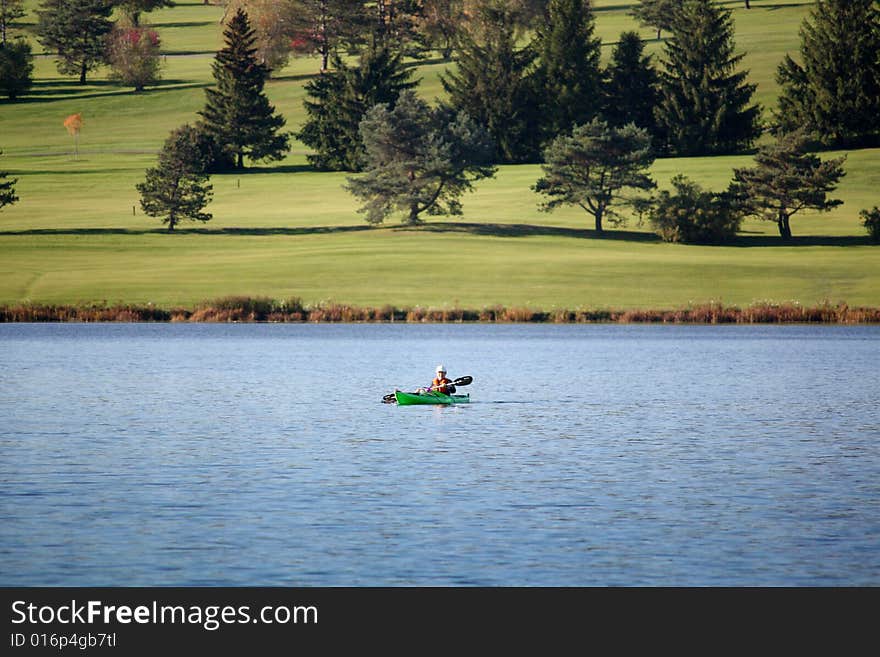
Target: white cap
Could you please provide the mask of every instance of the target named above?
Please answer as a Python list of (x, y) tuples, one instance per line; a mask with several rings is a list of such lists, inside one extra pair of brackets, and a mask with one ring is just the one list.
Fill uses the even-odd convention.
[(444, 367), (445, 366), (441, 364), (437, 366), (436, 371), (436, 372), (441, 373), (439, 372), (446, 373), (446, 368)]

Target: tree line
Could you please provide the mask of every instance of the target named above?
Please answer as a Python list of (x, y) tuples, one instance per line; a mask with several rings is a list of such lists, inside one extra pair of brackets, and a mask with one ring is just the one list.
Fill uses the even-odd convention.
[[(256, 56), (269, 73), (282, 68), (291, 54), (317, 55), (326, 78), (308, 88), (312, 113), (334, 109), (340, 116), (334, 125), (313, 116), (300, 138), (316, 151), (318, 168), (356, 170), (361, 165), (340, 151), (360, 148), (356, 127), (374, 99), (392, 102), (402, 88), (385, 78), (376, 54), (388, 50), (392, 76), (399, 75), (403, 57), (424, 58), (437, 51), (457, 65), (442, 77), (451, 105), (487, 127), (495, 143), (495, 162), (539, 162), (544, 147), (556, 136), (598, 117), (616, 126), (632, 122), (650, 132), (657, 153), (682, 156), (741, 152), (751, 147), (762, 131), (761, 108), (753, 100), (755, 89), (735, 48), (731, 10), (711, 0), (642, 0), (629, 11), (640, 23), (668, 34), (659, 62), (644, 55), (644, 46), (636, 33), (621, 34), (607, 67), (600, 64), (600, 41), (595, 35), (595, 19), (589, 0), (217, 0), (226, 6), (226, 20), (241, 9), (247, 12), (256, 36)], [(860, 146), (878, 143), (880, 128), (880, 9), (874, 0), (820, 0), (802, 26), (799, 56), (786, 55), (777, 70), (782, 95), (767, 127), (779, 133), (807, 126), (814, 141), (825, 146)], [(38, 10), (37, 35), (46, 50), (55, 54), (60, 73), (78, 76), (82, 84), (94, 68), (109, 62), (114, 79), (140, 90), (158, 81), (160, 36), (139, 21), (142, 14), (174, 4), (171, 0), (42, 0)], [(24, 14), (22, 0), (0, 0), (0, 91), (11, 99), (21, 96), (32, 83), (33, 59), (26, 41), (8, 37), (10, 29)], [(361, 61), (347, 71), (341, 56), (360, 54)], [(326, 133), (347, 132), (342, 150)], [(115, 8), (124, 20), (110, 20)], [(345, 107), (354, 95), (354, 109)]]
[[(363, 203), (360, 210), (369, 223), (380, 223), (393, 212), (402, 212), (409, 223), (419, 223), (423, 214), (461, 214), (460, 198), (478, 179), (494, 176), (496, 163), (542, 161), (544, 174), (533, 186), (547, 212), (563, 205), (576, 205), (593, 217), (597, 234), (604, 230), (604, 222), (624, 223), (624, 207), (649, 220), (661, 237), (671, 241), (721, 243), (734, 236), (746, 215), (775, 222), (782, 238), (791, 238), (791, 217), (804, 210), (828, 211), (841, 203), (829, 197), (844, 174), (844, 157), (825, 161), (807, 151), (822, 134), (807, 120), (794, 127), (779, 121), (777, 142), (758, 151), (754, 167), (738, 169), (726, 191), (714, 193), (679, 175), (672, 182), (673, 190), (646, 197), (657, 186), (647, 173), (657, 154), (694, 155), (739, 152), (752, 145), (760, 132), (759, 107), (750, 102), (755, 88), (737, 68), (742, 56), (735, 54), (731, 11), (706, 0), (678, 2), (662, 28), (669, 31), (661, 70), (655, 70), (636, 33), (623, 33), (607, 67), (601, 70), (591, 6), (582, 0), (549, 0), (531, 43), (518, 48), (520, 14), (508, 3), (484, 0), (474, 6), (466, 36), (459, 35), (453, 47), (457, 68), (441, 77), (449, 99), (434, 109), (415, 94), (411, 67), (404, 66), (403, 53), (377, 38), (353, 65), (331, 52), (331, 66), (306, 85), (307, 121), (296, 136), (313, 150), (308, 161), (318, 169), (357, 172), (345, 187)], [(146, 212), (164, 217), (171, 230), (181, 217), (205, 220), (209, 172), (243, 166), (245, 154), (251, 160), (283, 158), (290, 137), (280, 131), (284, 124), (261, 92), (269, 70), (259, 54), (259, 37), (242, 8), (227, 23), (226, 44), (213, 65), (217, 88), (210, 90), (200, 124), (176, 131), (166, 144), (160, 163), (140, 186)], [(862, 14), (853, 10), (857, 2), (820, 2), (802, 27), (802, 49), (809, 43), (806, 35), (827, 31), (846, 18), (851, 29), (880, 33), (880, 20), (871, 2), (861, 2)], [(155, 204), (155, 196), (169, 186), (181, 191), (178, 178), (186, 173), (168, 165), (167, 158), (183, 157), (201, 143), (191, 161), (197, 211), (181, 215)], [(862, 126), (862, 137), (877, 129), (878, 116)], [(779, 70), (800, 66), (788, 57)]]
[[(644, 172), (657, 155), (702, 155), (744, 152), (762, 132), (761, 112), (734, 44), (732, 11), (709, 0), (644, 1), (632, 11), (642, 23), (668, 32), (658, 67), (636, 32), (623, 32), (603, 68), (593, 12), (588, 0), (484, 0), (341, 2), (330, 0), (231, 0), (227, 5), (225, 43), (212, 65), (215, 81), (197, 123), (175, 130), (141, 188), (146, 210), (153, 215), (181, 200), (183, 212), (165, 213), (171, 230), (181, 215), (205, 221), (211, 216), (202, 211), (210, 198), (209, 173), (243, 167), (246, 161), (281, 160), (289, 149), (291, 135), (263, 92), (264, 82), (290, 51), (319, 54), (322, 72), (306, 85), (306, 122), (295, 136), (313, 150), (307, 159), (316, 169), (352, 172), (347, 188), (365, 203), (360, 210), (373, 224), (400, 210), (415, 224), (422, 214), (459, 214), (461, 194), (501, 163), (544, 162), (545, 175), (534, 186), (548, 211), (565, 203), (577, 204), (594, 217), (597, 232), (603, 231), (603, 221), (622, 222), (617, 206), (630, 205), (640, 217), (647, 216), (668, 239), (716, 241), (731, 234), (759, 196), (759, 182), (743, 173), (727, 193), (713, 194), (682, 178), (673, 181), (674, 191), (640, 199), (635, 193), (656, 187)], [(789, 208), (829, 209), (827, 197), (843, 174), (842, 162), (826, 166), (805, 151), (809, 146), (869, 143), (880, 131), (880, 13), (872, 0), (820, 1), (801, 27), (800, 63), (788, 55), (778, 68), (782, 93), (771, 129), (780, 137), (777, 146), (790, 155), (776, 158), (826, 194), (774, 208), (781, 236), (791, 236)], [(84, 77), (109, 51), (112, 8), (122, 8), (130, 26), (116, 45), (116, 59), (150, 80), (150, 62), (158, 59), (158, 41), (139, 25), (140, 14), (172, 3), (164, 0), (45, 0), (38, 30), (43, 43), (57, 53), (59, 70)], [(433, 109), (412, 92), (418, 84), (404, 58), (421, 56), (433, 48), (456, 62), (440, 79), (449, 99)], [(688, 213), (711, 228), (680, 225), (670, 217)], [(191, 212), (185, 202), (187, 174), (193, 176)], [(15, 15), (15, 0), (2, 0), (1, 8)], [(161, 185), (170, 185), (171, 198), (159, 202)], [(360, 53), (353, 63), (342, 55)]]
[[(612, 51), (609, 66), (600, 65), (601, 41), (595, 34), (595, 18), (590, 3), (584, 0), (549, 0), (537, 18), (531, 19), (526, 46), (521, 11), (507, 2), (484, 0), (471, 6), (467, 22), (458, 29), (452, 50), (455, 66), (440, 77), (451, 108), (463, 111), (486, 128), (494, 141), (494, 163), (538, 162), (546, 145), (559, 135), (598, 117), (617, 127), (631, 122), (651, 133), (655, 151), (672, 155), (700, 155), (739, 152), (751, 146), (760, 134), (760, 107), (750, 101), (756, 87), (745, 82), (747, 72), (736, 70), (742, 56), (734, 54), (732, 13), (708, 0), (692, 0), (679, 4), (660, 69), (646, 53), (638, 33), (624, 32)], [(356, 66), (347, 66), (337, 57), (332, 68), (307, 85), (307, 122), (298, 137), (315, 152), (310, 161), (319, 169), (357, 171), (364, 165), (357, 127), (372, 102), (393, 102), (398, 94), (410, 85), (399, 48), (388, 56), (386, 43), (363, 52)]]

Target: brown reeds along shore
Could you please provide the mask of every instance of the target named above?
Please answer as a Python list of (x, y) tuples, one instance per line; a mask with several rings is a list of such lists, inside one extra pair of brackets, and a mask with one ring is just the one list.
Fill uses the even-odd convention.
[(177, 308), (165, 309), (151, 305), (119, 304), (62, 305), (26, 304), (0, 306), (0, 322), (267, 322), (290, 323), (356, 323), (377, 322), (428, 323), (633, 323), (698, 324), (776, 324), (799, 323), (844, 324), (880, 324), (880, 308), (854, 307), (842, 304), (809, 307), (796, 304), (759, 303), (743, 308), (713, 303), (671, 310), (610, 310), (592, 309), (543, 311), (524, 308), (488, 307), (480, 310), (453, 308), (437, 309), (416, 307), (398, 308), (387, 305), (377, 308), (355, 306), (329, 302), (308, 306), (296, 298), (278, 301), (264, 297), (227, 297), (197, 305), (194, 309)]

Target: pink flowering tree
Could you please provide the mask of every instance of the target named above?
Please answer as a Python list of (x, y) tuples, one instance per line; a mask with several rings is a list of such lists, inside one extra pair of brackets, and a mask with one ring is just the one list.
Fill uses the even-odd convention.
[(143, 27), (117, 27), (110, 33), (108, 47), (108, 57), (111, 67), (111, 78), (127, 86), (133, 86), (136, 92), (142, 91), (146, 86), (156, 84), (160, 78), (160, 40), (156, 31)]

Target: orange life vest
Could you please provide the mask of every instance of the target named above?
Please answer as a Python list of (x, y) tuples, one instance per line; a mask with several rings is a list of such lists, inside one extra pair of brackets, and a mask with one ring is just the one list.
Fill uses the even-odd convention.
[(445, 377), (441, 378), (435, 378), (432, 383), (432, 389), (440, 392), (446, 394), (451, 394), (451, 380)]

